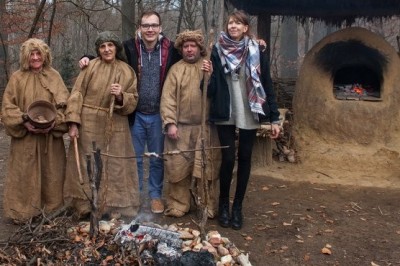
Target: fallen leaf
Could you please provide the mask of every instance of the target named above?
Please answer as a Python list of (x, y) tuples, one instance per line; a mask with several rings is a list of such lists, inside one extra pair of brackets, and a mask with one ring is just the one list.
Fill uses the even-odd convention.
[(303, 259), (304, 259), (305, 262), (308, 262), (310, 259), (310, 255), (309, 254), (305, 254)]
[(304, 243), (304, 241), (299, 239), (300, 240), (296, 240), (297, 243)]
[(324, 254), (331, 255), (332, 254), (331, 250), (325, 247), (323, 248), (322, 248), (321, 252)]
[(379, 266), (379, 265), (371, 261), (371, 266)]
[(248, 236), (247, 235), (244, 239), (247, 241), (249, 241), (253, 240), (252, 237)]
[(286, 226), (291, 226), (293, 224), (289, 223), (283, 222), (283, 225)]
[(261, 190), (266, 191), (270, 189), (266, 186), (265, 186), (261, 188), (263, 189)]
[(325, 247), (329, 249), (333, 247), (329, 244), (326, 244)]
[(276, 206), (281, 204), (278, 202), (274, 202), (270, 204), (273, 206)]
[(335, 231), (331, 229), (327, 229), (323, 231), (326, 233), (332, 233)]

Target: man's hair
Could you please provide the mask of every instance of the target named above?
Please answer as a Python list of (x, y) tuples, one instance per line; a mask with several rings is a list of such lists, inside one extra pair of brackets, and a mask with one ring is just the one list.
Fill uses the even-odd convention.
[(161, 17), (159, 13), (155, 11), (150, 10), (148, 11), (144, 11), (141, 15), (139, 19), (138, 25), (139, 24), (140, 26), (143, 18), (144, 17), (146, 17), (154, 15), (158, 17), (160, 26), (162, 24)]
[(200, 49), (200, 55), (204, 57), (207, 53), (204, 42), (204, 37), (201, 31), (202, 30), (198, 30), (192, 31), (186, 30), (178, 34), (177, 38), (174, 44), (175, 48), (181, 53), (182, 53), (182, 48), (185, 42), (190, 41), (191, 41), (195, 42)]
[(52, 57), (50, 49), (48, 45), (42, 40), (34, 38), (29, 39), (23, 43), (20, 49), (20, 70), (24, 71), (28, 71), (30, 68), (30, 56), (32, 52), (36, 50), (39, 51), (43, 59), (43, 67), (50, 66), (51, 66), (52, 62)]

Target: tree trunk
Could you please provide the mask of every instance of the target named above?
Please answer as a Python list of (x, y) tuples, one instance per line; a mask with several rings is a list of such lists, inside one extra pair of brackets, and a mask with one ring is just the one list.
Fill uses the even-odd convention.
[(281, 55), (281, 78), (295, 78), (297, 75), (298, 46), (298, 38), (297, 23), (295, 19), (291, 17), (285, 17), (282, 25), (281, 42), (280, 49)]
[(50, 21), (49, 26), (49, 31), (47, 41), (47, 42), (50, 47), (51, 43), (52, 29), (53, 28), (54, 20), (56, 12), (56, 8), (57, 2), (56, 0), (53, 0), (52, 8), (52, 12)]
[[(4, 27), (3, 23), (0, 23), (0, 45), (1, 43), (0, 50), (0, 69), (4, 70), (0, 72), (0, 99), (2, 99), (3, 92), (9, 77), (8, 72), (8, 54), (7, 56), (8, 45), (7, 43), (8, 35), (5, 28)], [(5, 7), (6, 1), (4, 0), (0, 0), (0, 20), (3, 21), (3, 14), (5, 14), (6, 9)]]
[(29, 33), (28, 38), (32, 38), (35, 33), (37, 30), (37, 25), (43, 11), (44, 7), (46, 3), (46, 0), (41, 0), (40, 4), (36, 12), (36, 14), (32, 25)]
[(136, 23), (135, 9), (136, 11), (136, 4), (135, 0), (122, 0), (121, 3), (122, 26), (122, 40), (126, 40), (135, 36), (136, 28), (135, 21)]

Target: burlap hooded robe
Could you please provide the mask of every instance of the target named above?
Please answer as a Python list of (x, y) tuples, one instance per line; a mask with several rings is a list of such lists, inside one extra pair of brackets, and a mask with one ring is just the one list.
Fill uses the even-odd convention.
[[(69, 93), (59, 73), (50, 66), (44, 68), (38, 73), (19, 70), (13, 73), (4, 92), (2, 104), (2, 118), (7, 134), (11, 136), (10, 155), (8, 159), (7, 173), (5, 181), (4, 200), (3, 198), (5, 216), (18, 220), (24, 220), (40, 213), (40, 208), (50, 211), (62, 206), (63, 202), (63, 185), (65, 173), (65, 148), (62, 136), (67, 130), (67, 125), (65, 124), (64, 109)], [(26, 112), (29, 105), (36, 100), (45, 100), (54, 104), (57, 109), (57, 115), (55, 121), (55, 127), (47, 134), (30, 134), (23, 125), (22, 115)]]
[[(64, 189), (64, 198), (83, 200), (87, 199), (82, 189), (90, 196), (91, 192), (86, 169), (86, 154), (92, 154), (92, 142), (96, 141), (96, 145), (103, 152), (119, 156), (134, 156), (134, 151), (128, 123), (127, 115), (133, 112), (137, 105), (138, 97), (136, 86), (136, 76), (132, 68), (122, 61), (118, 60), (110, 64), (103, 62), (99, 57), (90, 62), (88, 67), (80, 73), (69, 98), (66, 113), (66, 121), (79, 124), (79, 132), (78, 144), (80, 155), (80, 164), (84, 181), (83, 187), (79, 183), (78, 174), (72, 142), (68, 154), (66, 179)], [(105, 211), (118, 207), (123, 215), (136, 215), (139, 205), (139, 194), (136, 164), (134, 158), (126, 159), (107, 157), (103, 157), (103, 174), (101, 182), (101, 191), (99, 195), (99, 205), (105, 203)], [(112, 128), (109, 122), (109, 110), (111, 98), (110, 89), (111, 83), (118, 83), (122, 86), (123, 96), (123, 106), (115, 104), (112, 119)], [(108, 132), (110, 137), (107, 152), (107, 136)], [(86, 209), (77, 211), (88, 211), (88, 201), (86, 201)]]
[[(178, 129), (179, 139), (175, 140), (166, 137), (164, 143), (164, 152), (178, 150), (183, 151), (197, 149), (201, 149), (201, 110), (202, 92), (200, 87), (203, 73), (201, 69), (203, 59), (195, 63), (188, 63), (182, 60), (172, 66), (169, 72), (163, 88), (160, 110), (164, 127), (171, 123), (177, 125)], [(183, 195), (177, 195), (177, 191), (173, 191), (173, 184), (181, 181), (189, 177), (201, 178), (202, 164), (201, 151), (192, 152), (194, 151), (166, 157), (164, 164), (165, 177), (171, 183), (168, 202), (168, 208), (176, 208), (184, 212), (188, 211), (189, 204), (184, 203), (182, 204), (177, 203), (175, 199), (183, 198)], [(220, 153), (218, 149), (206, 150), (206, 159), (204, 172), (205, 178), (210, 181), (209, 192), (210, 196), (209, 201), (209, 207), (214, 210), (216, 189), (219, 167)], [(215, 147), (219, 146), (219, 142), (215, 126), (206, 123), (205, 134), (205, 147)], [(200, 185), (198, 189), (199, 195), (201, 195), (202, 190)]]

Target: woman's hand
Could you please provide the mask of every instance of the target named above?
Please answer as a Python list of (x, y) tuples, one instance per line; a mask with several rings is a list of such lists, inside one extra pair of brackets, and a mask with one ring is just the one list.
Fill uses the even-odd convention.
[(37, 128), (34, 126), (28, 121), (25, 121), (23, 125), (28, 131), (34, 134), (46, 134), (50, 132), (54, 127), (55, 125), (55, 121), (47, 128), (43, 129)]
[(270, 137), (271, 139), (275, 139), (279, 137), (280, 132), (280, 128), (278, 124), (271, 124), (271, 132)]
[(71, 123), (69, 127), (69, 131), (68, 134), (70, 137), (71, 138), (79, 138), (79, 132), (78, 125), (75, 123)]
[(111, 84), (111, 88), (110, 92), (113, 96), (114, 94), (116, 98), (116, 100), (121, 102), (123, 98), (122, 89), (121, 85), (117, 83), (113, 83), (115, 84)]

